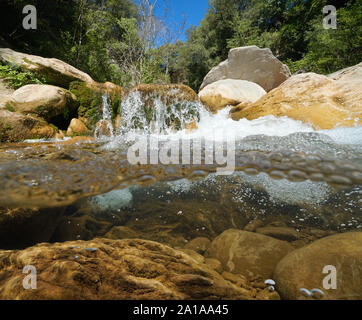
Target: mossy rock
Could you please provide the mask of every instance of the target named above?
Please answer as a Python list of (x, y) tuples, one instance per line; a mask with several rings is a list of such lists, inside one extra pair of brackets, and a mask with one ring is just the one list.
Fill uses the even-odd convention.
[(141, 84), (132, 88), (129, 93), (137, 92), (141, 95), (141, 99), (143, 103), (141, 107), (141, 114), (134, 117), (132, 125), (134, 128), (143, 129), (143, 116), (146, 120), (147, 124), (149, 124), (156, 119), (156, 101), (160, 101), (166, 110), (165, 117), (165, 126), (169, 128), (171, 127), (177, 130), (180, 130), (184, 128), (185, 124), (200, 120), (199, 109), (197, 105), (199, 101), (198, 96), (190, 87), (180, 84), (165, 85), (151, 84)]
[(0, 110), (0, 142), (17, 142), (22, 141), (26, 139), (35, 139), (52, 138), (57, 131), (54, 126), (50, 125), (43, 120), (33, 117), (25, 115), (15, 112), (11, 112), (7, 110)]
[(66, 129), (69, 123), (70, 119), (76, 115), (79, 104), (74, 94), (67, 90), (62, 88), (50, 85), (41, 85), (33, 84), (24, 86), (17, 90), (12, 94), (11, 99), (6, 106), (6, 110), (13, 112), (15, 111), (27, 115), (35, 116), (55, 125), (62, 129)]
[(103, 100), (102, 96), (107, 93), (108, 95), (112, 113), (112, 119), (116, 118), (117, 114), (119, 114), (120, 107), (125, 90), (120, 87), (110, 83), (100, 84), (102, 83), (88, 83), (77, 81), (75, 81), (70, 84), (70, 91), (76, 96), (79, 103), (78, 114), (78, 118), (86, 119), (88, 121), (85, 122), (87, 126), (90, 130), (94, 130), (96, 124), (102, 117), (102, 110)]
[(141, 93), (142, 97), (146, 100), (147, 104), (152, 107), (152, 103), (151, 99), (158, 98), (166, 105), (171, 105), (174, 100), (186, 101), (190, 102), (194, 102), (198, 101), (198, 96), (194, 90), (187, 86), (182, 84), (158, 85), (160, 84), (141, 84), (132, 88), (131, 92), (137, 91)]

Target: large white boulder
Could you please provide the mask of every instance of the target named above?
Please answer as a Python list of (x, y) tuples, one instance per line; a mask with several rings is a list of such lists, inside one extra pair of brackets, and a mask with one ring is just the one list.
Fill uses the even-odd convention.
[(208, 85), (219, 80), (226, 79), (235, 79), (251, 81), (258, 84), (268, 92), (278, 86), (291, 76), (289, 68), (276, 58), (268, 48), (260, 48), (256, 46), (248, 46), (231, 49), (229, 52), (228, 59), (222, 62), (211, 70), (205, 77), (200, 89), (201, 90)]
[(214, 112), (223, 108), (228, 105), (237, 105), (241, 103), (247, 103), (245, 104), (253, 103), (260, 99), (260, 98), (266, 94), (266, 92), (262, 87), (255, 83), (243, 80), (224, 79), (226, 80), (220, 80), (210, 84), (200, 91), (199, 96), (200, 100), (207, 106), (208, 106), (210, 110)]

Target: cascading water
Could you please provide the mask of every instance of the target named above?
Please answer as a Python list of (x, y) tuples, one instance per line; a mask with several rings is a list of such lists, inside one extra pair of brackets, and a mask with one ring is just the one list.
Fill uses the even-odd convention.
[(104, 94), (102, 97), (102, 120), (111, 120), (111, 113), (109, 101), (109, 96), (108, 94)]
[(109, 101), (110, 99), (108, 94), (103, 94), (102, 99), (102, 118), (97, 124), (94, 135), (96, 139), (101, 139), (99, 140), (113, 138), (114, 136), (114, 128), (113, 128), (111, 112), (110, 107), (110, 103)]
[(121, 113), (122, 123), (117, 132), (117, 136), (123, 136), (128, 133), (136, 131), (143, 134), (170, 134), (183, 129), (190, 123), (194, 121), (198, 122), (200, 119), (200, 114), (204, 109), (202, 105), (199, 101), (186, 101), (182, 99), (182, 93), (176, 89), (172, 89), (169, 93), (170, 97), (174, 97), (172, 103), (166, 104), (167, 97), (163, 99), (157, 95), (153, 95), (142, 97), (141, 92), (137, 91), (131, 92), (122, 102), (120, 109)]

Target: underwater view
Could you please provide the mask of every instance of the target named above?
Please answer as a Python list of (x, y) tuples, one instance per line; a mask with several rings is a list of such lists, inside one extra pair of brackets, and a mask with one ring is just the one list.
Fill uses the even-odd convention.
[(228, 51), (227, 59), (206, 72), (199, 90), (184, 84), (140, 81), (128, 86), (97, 77), (88, 70), (81, 71), (64, 61), (21, 52), (0, 43), (0, 225), (0, 300), (362, 300), (362, 62), (327, 74), (305, 71), (293, 74), (270, 50), (255, 45), (235, 47)]

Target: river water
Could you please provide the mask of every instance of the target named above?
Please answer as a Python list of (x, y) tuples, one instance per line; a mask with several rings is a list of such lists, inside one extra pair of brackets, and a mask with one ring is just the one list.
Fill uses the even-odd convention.
[[(179, 124), (178, 130), (169, 126), (170, 122), (160, 101), (156, 103), (156, 114), (151, 122), (144, 121), (146, 117), (140, 96), (135, 94), (123, 102), (123, 122), (112, 137), (102, 137), (94, 141), (72, 144), (53, 141), (33, 141), (15, 144), (0, 144), (0, 208), (44, 208), (50, 211), (60, 207), (67, 207), (65, 215), (48, 242), (60, 242), (72, 240), (87, 240), (108, 235), (114, 227), (122, 227), (124, 231), (123, 237), (139, 237), (168, 244), (179, 249), (195, 237), (206, 237), (211, 240), (229, 228), (243, 229), (255, 221), (260, 221), (261, 225), (271, 225), (291, 228), (306, 235), (300, 239), (304, 244), (317, 239), (307, 232), (315, 229), (330, 233), (362, 230), (361, 190), (362, 178), (362, 127), (341, 128), (319, 131), (307, 124), (287, 118), (265, 117), (250, 121), (245, 119), (236, 122), (228, 117), (230, 108), (226, 108), (214, 115), (207, 112), (201, 104), (195, 103), (185, 107), (197, 111), (196, 121), (197, 129), (191, 130), (184, 125), (191, 119), (184, 107), (173, 112), (177, 115), (170, 120)], [(145, 163), (132, 164), (129, 160), (129, 150), (137, 139), (145, 142), (143, 151), (148, 156)], [(184, 164), (181, 151), (174, 158), (165, 146), (170, 146), (171, 141), (180, 148), (185, 145), (190, 154), (189, 163)], [(234, 164), (233, 170), (220, 175), (216, 171), (226, 164), (227, 138), (234, 148), (230, 153)], [(162, 163), (157, 152), (153, 162), (149, 158), (155, 147), (155, 141), (165, 148), (164, 159), (178, 160), (169, 164)], [(224, 164), (216, 163), (216, 146), (224, 152)], [(104, 120), (110, 120), (107, 99), (104, 99), (103, 112)], [(133, 125), (135, 121), (145, 122), (135, 131)], [(215, 147), (215, 152), (207, 153), (209, 147)]]

